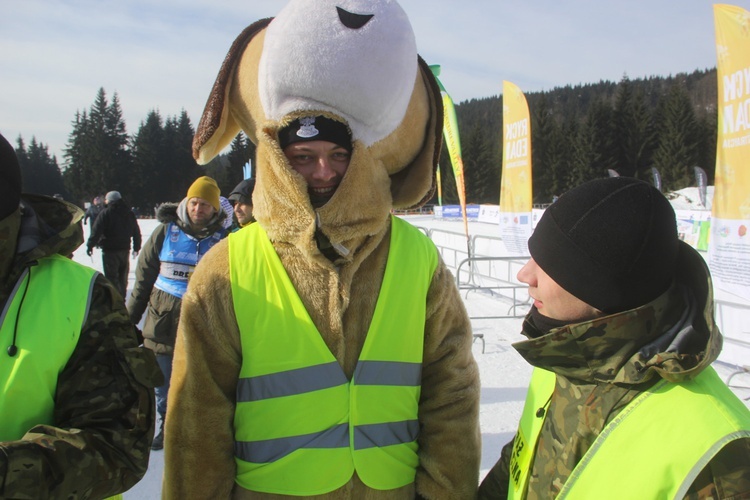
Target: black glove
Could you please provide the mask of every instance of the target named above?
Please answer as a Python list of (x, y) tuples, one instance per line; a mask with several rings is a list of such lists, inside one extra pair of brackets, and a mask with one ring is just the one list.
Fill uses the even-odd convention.
[(93, 248), (88, 247), (86, 251), (86, 254), (91, 257), (93, 254)]

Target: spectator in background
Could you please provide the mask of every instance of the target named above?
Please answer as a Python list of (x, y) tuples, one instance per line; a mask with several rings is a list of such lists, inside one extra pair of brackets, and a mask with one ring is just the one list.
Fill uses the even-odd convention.
[(86, 225), (89, 218), (92, 226), (98, 215), (102, 212), (104, 208), (101, 196), (97, 196), (93, 199), (91, 204), (86, 211), (83, 220), (83, 224)]
[(235, 230), (250, 224), (255, 221), (252, 214), (252, 197), (255, 185), (255, 178), (250, 178), (242, 181), (233, 189), (228, 198), (234, 205), (234, 212), (237, 222), (237, 227)]
[(145, 475), (149, 460), (149, 448), (154, 432), (154, 386), (162, 381), (153, 353), (138, 347), (137, 335), (118, 292), (104, 276), (67, 258), (83, 242), (82, 209), (47, 196), (21, 194), (21, 176), (15, 152), (5, 138), (0, 135), (0, 310), (4, 311), (0, 323), (0, 498), (107, 498), (129, 489)]
[(173, 354), (182, 298), (194, 269), (205, 253), (228, 233), (222, 224), (226, 216), (220, 206), (220, 190), (214, 179), (205, 176), (197, 179), (190, 187), (185, 198), (178, 204), (162, 204), (157, 211), (157, 218), (160, 223), (146, 242), (138, 260), (136, 271), (136, 282), (128, 303), (128, 308), (132, 322), (137, 325), (146, 311), (143, 327), (144, 346), (154, 351), (164, 376), (164, 384), (156, 389), (157, 410), (160, 417), (160, 429), (152, 444), (152, 450), (163, 449), (164, 427), (172, 366)]
[(115, 286), (124, 298), (126, 297), (130, 264), (131, 239), (132, 241), (133, 258), (137, 256), (141, 248), (141, 233), (135, 215), (122, 199), (121, 194), (117, 191), (109, 191), (105, 197), (106, 207), (96, 218), (92, 224), (92, 229), (87, 244), (87, 255), (92, 256), (94, 246), (101, 248), (104, 274)]
[(516, 437), (502, 449), (500, 460), (484, 479), (479, 492), (479, 499), (532, 498), (668, 498), (673, 499), (750, 498), (750, 411), (721, 381), (711, 366), (721, 351), (722, 337), (714, 320), (711, 276), (703, 257), (677, 237), (675, 213), (667, 199), (654, 186), (631, 178), (615, 177), (590, 181), (572, 189), (547, 208), (528, 242), (531, 258), (517, 275), (527, 285), (534, 304), (523, 324), (522, 334), (528, 339), (512, 345), (535, 368)]

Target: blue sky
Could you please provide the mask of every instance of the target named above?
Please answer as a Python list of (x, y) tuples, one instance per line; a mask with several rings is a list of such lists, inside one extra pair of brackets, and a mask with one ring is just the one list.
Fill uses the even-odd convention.
[[(150, 110), (158, 110), (163, 117), (175, 116), (185, 109), (196, 126), (213, 82), (231, 42), (250, 23), (276, 14), (285, 2), (265, 0), (119, 0), (3, 0), (0, 29), (0, 132), (14, 144), (19, 133), (28, 144), (32, 136), (49, 147), (60, 163), (76, 112), (88, 110), (102, 86), (109, 97), (118, 94), (129, 134), (134, 134)], [(510, 80), (526, 92), (549, 90), (562, 85), (620, 80), (625, 74), (632, 79), (650, 76), (665, 76), (716, 66), (712, 5), (709, 0), (570, 0), (563, 2), (530, 0), (400, 0), (414, 27), (419, 53), (430, 64), (442, 65), (441, 81), (456, 102), (501, 94), (502, 80)], [(750, 10), (750, 0), (733, 3)], [(341, 0), (342, 6), (362, 0)]]

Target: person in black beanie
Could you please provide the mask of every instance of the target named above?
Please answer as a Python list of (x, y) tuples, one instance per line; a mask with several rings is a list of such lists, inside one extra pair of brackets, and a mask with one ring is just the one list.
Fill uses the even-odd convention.
[(139, 346), (137, 336), (119, 293), (101, 274), (68, 258), (83, 241), (82, 209), (51, 197), (22, 193), (20, 166), (12, 146), (0, 134), (0, 320), (0, 497), (5, 498), (107, 498), (129, 489), (145, 475), (154, 428), (154, 386), (162, 382), (153, 353)]
[(709, 270), (699, 253), (677, 238), (675, 214), (669, 202), (654, 186), (631, 178), (618, 177), (589, 181), (569, 191), (546, 209), (528, 243), (531, 258), (518, 273), (518, 279), (528, 285), (533, 304), (521, 331), (529, 339), (512, 345), (535, 368), (516, 437), (502, 449), (500, 459), (480, 484), (479, 498), (554, 498), (566, 494), (573, 498), (611, 498), (614, 492), (626, 492), (633, 498), (743, 498), (750, 493), (750, 411), (721, 381), (711, 365), (721, 351), (722, 337), (714, 321), (712, 285)]
[(236, 220), (236, 225), (232, 230), (233, 232), (241, 228), (254, 222), (255, 220), (252, 214), (252, 197), (255, 185), (255, 178), (249, 178), (241, 181), (232, 191), (227, 199), (232, 203), (233, 207), (234, 216)]

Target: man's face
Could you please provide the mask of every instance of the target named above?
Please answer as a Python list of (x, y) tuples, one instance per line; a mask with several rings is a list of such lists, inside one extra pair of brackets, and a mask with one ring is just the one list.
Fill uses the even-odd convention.
[(332, 197), (339, 185), (349, 165), (351, 154), (344, 148), (334, 143), (326, 141), (310, 141), (290, 144), (284, 149), (284, 153), (295, 171), (304, 177), (308, 185), (308, 191), (312, 205), (316, 208), (323, 206)]
[(238, 200), (234, 205), (234, 212), (240, 225), (245, 225), (253, 221), (252, 212), (252, 205), (248, 203), (244, 203)]
[(529, 285), (529, 294), (534, 301), (534, 305), (541, 314), (547, 318), (574, 323), (594, 318), (603, 314), (593, 307), (572, 295), (559, 285), (531, 258), (521, 269), (517, 275), (518, 280)]
[(216, 211), (210, 203), (204, 199), (196, 197), (188, 199), (187, 208), (188, 215), (193, 226), (198, 229), (201, 229), (207, 226), (209, 222), (213, 217)]

